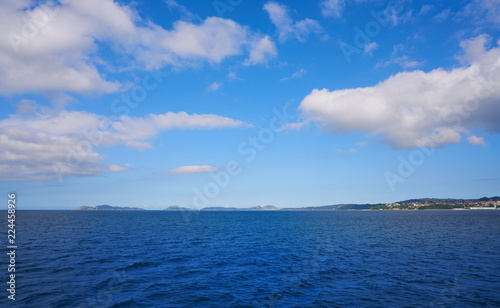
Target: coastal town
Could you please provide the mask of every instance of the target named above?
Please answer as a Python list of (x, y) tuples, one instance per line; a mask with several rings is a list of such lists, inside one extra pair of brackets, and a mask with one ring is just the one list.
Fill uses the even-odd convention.
[(484, 200), (480, 199), (469, 200), (465, 199), (423, 199), (409, 200), (401, 202), (391, 203), (370, 207), (371, 210), (415, 210), (438, 209), (468, 210), (483, 210), (500, 209), (500, 200), (494, 200), (497, 198), (484, 198)]

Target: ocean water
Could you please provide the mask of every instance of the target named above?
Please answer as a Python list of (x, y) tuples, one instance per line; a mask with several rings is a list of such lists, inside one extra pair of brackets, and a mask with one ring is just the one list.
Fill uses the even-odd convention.
[[(18, 211), (17, 224), (16, 302), (7, 300), (7, 291), (0, 299), (0, 307), (500, 307), (500, 211), (333, 211), (311, 212), (179, 212), (154, 211), (132, 212), (50, 211)], [(6, 213), (3, 214), (1, 231), (6, 234)], [(5, 284), (7, 280), (7, 266), (3, 266)], [(8, 258), (3, 253), (2, 264), (7, 265)], [(2, 246), (6, 246), (6, 236), (2, 236)]]

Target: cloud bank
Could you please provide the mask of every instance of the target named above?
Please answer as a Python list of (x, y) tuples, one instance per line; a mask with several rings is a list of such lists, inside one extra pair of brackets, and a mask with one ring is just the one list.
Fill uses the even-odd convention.
[[(113, 120), (101, 115), (80, 111), (63, 111), (56, 113), (52, 110), (41, 112), (37, 111), (36, 106), (21, 102), (18, 107), (24, 111), (0, 121), (0, 180), (48, 180), (62, 176), (84, 176), (101, 174), (109, 170), (113, 172), (122, 172), (133, 165), (109, 165), (103, 162), (103, 158), (95, 149), (102, 147), (108, 147), (122, 144), (130, 148), (139, 149), (153, 149), (151, 141), (164, 131), (178, 129), (209, 129), (243, 127), (248, 125), (242, 121), (212, 114), (188, 114), (184, 112), (169, 112), (162, 114), (153, 114), (143, 117), (134, 117), (122, 116), (118, 119)], [(30, 105), (31, 109), (25, 106)]]

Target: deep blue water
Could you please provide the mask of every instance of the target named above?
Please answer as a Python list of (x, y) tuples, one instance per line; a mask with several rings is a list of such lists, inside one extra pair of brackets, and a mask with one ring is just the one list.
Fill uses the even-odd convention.
[[(7, 291), (0, 299), (0, 307), (344, 307), (500, 307), (500, 211), (370, 211), (280, 212), (207, 212), (191, 213), (156, 211), (133, 212), (44, 211), (17, 211), (17, 292), (15, 305), (7, 299)], [(6, 214), (3, 210), (1, 231), (6, 234)], [(7, 236), (2, 236), (2, 244), (5, 250)], [(6, 265), (1, 279), (7, 281)], [(3, 253), (2, 264), (7, 264), (8, 258)]]

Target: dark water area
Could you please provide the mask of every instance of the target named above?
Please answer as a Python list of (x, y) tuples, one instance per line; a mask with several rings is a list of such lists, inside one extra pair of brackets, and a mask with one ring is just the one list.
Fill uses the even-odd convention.
[[(1, 257), (4, 289), (0, 307), (500, 307), (500, 211), (340, 211), (306, 212), (179, 212), (153, 211), (131, 212), (79, 211), (18, 211), (16, 226), (18, 248), (16, 252), (16, 302), (7, 299), (8, 257), (4, 252)], [(7, 213), (2, 211), (2, 248), (7, 252)]]

